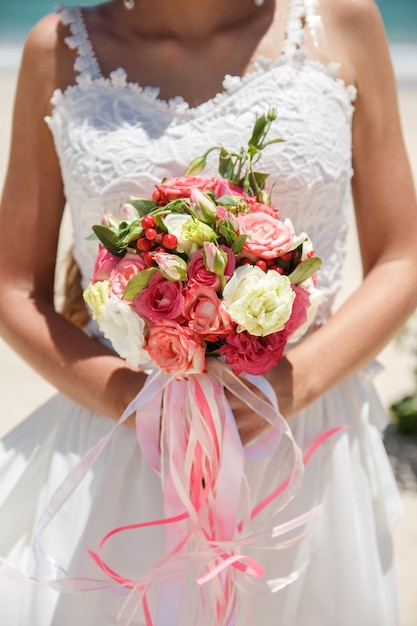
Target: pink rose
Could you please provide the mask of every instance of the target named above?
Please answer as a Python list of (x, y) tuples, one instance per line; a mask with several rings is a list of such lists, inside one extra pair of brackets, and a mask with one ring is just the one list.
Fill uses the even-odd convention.
[(251, 335), (245, 331), (238, 333), (234, 331), (226, 337), (226, 343), (220, 348), (219, 353), (225, 355), (226, 362), (231, 366), (234, 373), (238, 375), (242, 372), (255, 375), (260, 375), (264, 374), (277, 365), (281, 357), (285, 347), (287, 339), (287, 334), (285, 329), (279, 332), (270, 334), (266, 336), (257, 336)]
[(124, 257), (122, 257), (111, 271), (109, 276), (110, 286), (110, 292), (122, 300), (125, 289), (128, 283), (131, 278), (143, 270), (147, 267), (145, 262), (141, 255), (131, 253), (127, 253)]
[(199, 285), (211, 287), (216, 291), (219, 291), (221, 287), (221, 281), (219, 276), (205, 267), (204, 259), (202, 250), (201, 249), (192, 254), (189, 261), (187, 269), (188, 275), (188, 286)]
[(241, 197), (245, 196), (248, 198), (255, 198), (252, 196), (247, 196), (246, 195), (244, 190), (240, 187), (233, 185), (229, 180), (220, 178), (216, 179), (216, 183), (214, 191), (216, 199), (220, 198), (225, 195), (236, 196)]
[(95, 263), (91, 280), (93, 283), (109, 279), (110, 273), (119, 262), (121, 258), (112, 254), (106, 249), (104, 245), (100, 243), (95, 261)]
[(152, 199), (162, 206), (171, 201), (180, 198), (189, 198), (193, 189), (198, 189), (201, 191), (214, 190), (216, 183), (216, 179), (212, 178), (193, 176), (185, 176), (173, 178), (162, 184), (157, 186), (152, 195)]
[(152, 275), (147, 287), (140, 292), (135, 298), (133, 302), (136, 309), (141, 316), (147, 320), (154, 322), (164, 319), (174, 320), (181, 317), (184, 302), (183, 289), (183, 285), (181, 281), (172, 281), (165, 279), (159, 272)]
[(280, 220), (264, 212), (257, 212), (248, 214), (238, 213), (239, 234), (246, 234), (247, 238), (243, 250), (248, 253), (258, 258), (273, 259), (288, 251), (291, 245), (291, 233), (288, 227)]
[(254, 213), (261, 212), (265, 213), (273, 217), (278, 218), (279, 212), (277, 209), (269, 205), (264, 204), (259, 202), (255, 200), (249, 200), (248, 203), (250, 213)]
[(205, 348), (204, 344), (198, 336), (187, 327), (183, 327), (174, 321), (170, 320), (162, 320), (151, 326), (145, 349), (148, 351), (150, 357), (165, 374), (169, 376), (173, 376), (178, 379), (184, 378), (190, 374), (197, 374), (204, 373), (205, 369)]
[(205, 340), (215, 342), (219, 337), (229, 333), (233, 330), (231, 319), (229, 314), (223, 306), (215, 291), (212, 287), (195, 285), (186, 292), (184, 306), (184, 317), (189, 321), (188, 325), (190, 329), (202, 336)]
[(236, 257), (232, 250), (232, 249), (227, 246), (223, 245), (220, 245), (220, 247), (226, 254), (228, 259), (227, 262), (225, 269), (224, 268), (224, 273), (226, 280), (230, 279), (230, 278), (233, 274), (236, 268)]
[(297, 285), (291, 285), (292, 290), (295, 292), (296, 296), (293, 304), (291, 316), (285, 326), (288, 337), (289, 337), (303, 324), (307, 321), (307, 311), (310, 305), (310, 296), (308, 291), (302, 287)]

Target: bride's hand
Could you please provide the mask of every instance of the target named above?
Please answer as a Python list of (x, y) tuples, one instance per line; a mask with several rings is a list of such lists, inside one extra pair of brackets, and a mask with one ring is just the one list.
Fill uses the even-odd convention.
[[(247, 404), (242, 401), (236, 396), (227, 390), (225, 390), (226, 396), (232, 410), (243, 446), (246, 445), (261, 435), (271, 427), (268, 421), (259, 415), (253, 412)], [(292, 392), (292, 381), (291, 366), (284, 357), (275, 369), (264, 376), (272, 386), (277, 396), (280, 412), (286, 419), (295, 413)], [(267, 398), (263, 395), (259, 389), (247, 381), (245, 383), (251, 390), (254, 393), (268, 402)]]

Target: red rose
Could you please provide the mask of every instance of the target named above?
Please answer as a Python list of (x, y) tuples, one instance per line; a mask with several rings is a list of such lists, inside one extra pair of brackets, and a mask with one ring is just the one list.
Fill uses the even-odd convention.
[(226, 361), (231, 367), (234, 373), (238, 375), (242, 372), (255, 375), (260, 375), (264, 374), (276, 366), (282, 355), (287, 341), (287, 333), (285, 329), (284, 330), (264, 336), (257, 336), (251, 335), (245, 331), (238, 333), (234, 331), (226, 337), (226, 343), (220, 348), (219, 353), (225, 356)]
[(221, 287), (221, 281), (219, 276), (206, 268), (202, 250), (200, 249), (191, 255), (187, 268), (188, 276), (188, 286), (191, 287), (196, 284), (197, 285), (212, 287), (215, 291), (219, 291)]
[(307, 320), (307, 311), (310, 305), (310, 295), (308, 291), (302, 287), (297, 285), (291, 285), (292, 290), (295, 292), (296, 296), (293, 304), (291, 316), (285, 326), (289, 338), (299, 327), (301, 327)]
[(183, 286), (181, 281), (172, 281), (165, 279), (159, 272), (152, 275), (147, 287), (140, 292), (135, 298), (133, 302), (136, 309), (143, 318), (152, 322), (156, 322), (162, 319), (169, 319), (174, 320), (182, 315), (184, 301), (183, 290)]
[(202, 191), (213, 191), (216, 185), (216, 179), (212, 178), (192, 176), (185, 176), (173, 178), (162, 184), (157, 186), (152, 195), (152, 199), (156, 201), (160, 205), (164, 205), (173, 200), (180, 198), (189, 198), (193, 189), (198, 189)]

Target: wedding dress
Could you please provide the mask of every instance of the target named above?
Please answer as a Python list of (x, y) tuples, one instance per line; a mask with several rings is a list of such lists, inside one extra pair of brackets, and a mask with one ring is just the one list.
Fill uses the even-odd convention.
[[(287, 30), (282, 55), (274, 60), (259, 58), (255, 69), (243, 77), (225, 76), (223, 92), (194, 108), (180, 98), (162, 102), (156, 88), (129, 83), (123, 68), (104, 78), (91, 45), (80, 8), (62, 8), (61, 19), (72, 31), (66, 43), (77, 52), (77, 83), (53, 94), (53, 114), (46, 120), (52, 132), (60, 162), (74, 229), (74, 252), (86, 288), (92, 272), (97, 245), (87, 238), (105, 209), (115, 211), (128, 195), (147, 197), (163, 178), (182, 175), (189, 162), (216, 142), (232, 150), (248, 139), (255, 117), (275, 105), (279, 116), (270, 133), (286, 140), (265, 150), (261, 170), (271, 172), (272, 199), (282, 216), (291, 218), (297, 231), (307, 231), (323, 264), (317, 279), (324, 296), (315, 324), (327, 323), (341, 280), (351, 199), (351, 126), (356, 90), (338, 78), (338, 64), (325, 65), (309, 59), (303, 44), (302, 20), (312, 4), (306, 0), (290, 0)], [(371, 367), (338, 385), (289, 422), (297, 442), (303, 451), (324, 431), (343, 424), (351, 427), (325, 442), (309, 460), (301, 487), (278, 521), (286, 521), (321, 503), (324, 511), (308, 528), (307, 536), (295, 549), (255, 553), (271, 578), (279, 577), (305, 566), (297, 580), (279, 592), (250, 598), (255, 625), (272, 626), (394, 626), (398, 623), (394, 565), (390, 532), (402, 509), (381, 436), (387, 418), (373, 387)], [(54, 492), (74, 465), (113, 426), (113, 421), (90, 412), (58, 394), (3, 438), (0, 455), (0, 555), (32, 576), (42, 578), (31, 551), (35, 524)], [(163, 517), (160, 481), (141, 456), (133, 430), (119, 427), (86, 478), (42, 536), (42, 548), (72, 576), (96, 578), (101, 573), (87, 552), (113, 527)], [(44, 585), (15, 582), (0, 576), (0, 622), (6, 626), (92, 626), (114, 624), (124, 597), (108, 591), (64, 595)], [(152, 565), (163, 542), (163, 530), (156, 528), (132, 535), (131, 541), (118, 544), (107, 558), (115, 569), (133, 573), (138, 561), (144, 569)], [(262, 497), (275, 482), (270, 463), (247, 471), (253, 492)], [(192, 626), (193, 590), (185, 595), (181, 625)], [(216, 164), (213, 158), (204, 174), (216, 174)], [(246, 613), (242, 610), (237, 625), (246, 623)], [(132, 624), (145, 624), (145, 619), (138, 614)], [(320, 353), (311, 367), (320, 367)]]

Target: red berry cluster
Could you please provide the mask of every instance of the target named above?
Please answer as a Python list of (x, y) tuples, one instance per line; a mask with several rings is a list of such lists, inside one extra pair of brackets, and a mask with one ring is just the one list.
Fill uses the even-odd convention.
[(144, 257), (148, 265), (153, 265), (153, 252), (162, 252), (171, 251), (176, 248), (178, 241), (175, 235), (158, 230), (157, 224), (154, 215), (148, 214), (142, 218), (141, 222), (143, 230), (141, 235), (136, 242), (136, 246), (139, 252), (144, 253)]
[(300, 261), (299, 256), (299, 250), (297, 249), (284, 254), (278, 258), (269, 260), (259, 259), (255, 263), (247, 257), (240, 260), (240, 265), (250, 264), (259, 267), (262, 271), (271, 270), (276, 271), (281, 274), (289, 274)]

